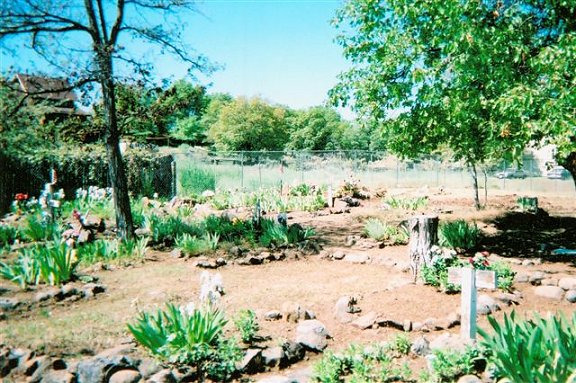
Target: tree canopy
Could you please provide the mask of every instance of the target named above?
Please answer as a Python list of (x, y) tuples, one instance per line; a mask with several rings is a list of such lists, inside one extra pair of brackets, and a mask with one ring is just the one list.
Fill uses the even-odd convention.
[[(345, 56), (354, 66), (340, 75), (340, 82), (330, 93), (336, 104), (350, 104), (367, 123), (379, 125), (388, 148), (404, 157), (414, 157), (448, 147), (456, 160), (464, 160), (470, 167), (476, 183), (475, 166), (495, 158), (519, 159), (523, 150), (531, 141), (539, 144), (548, 141), (559, 144), (559, 160), (576, 151), (573, 105), (574, 95), (574, 59), (574, 21), (576, 17), (576, 2), (547, 0), (462, 2), (457, 0), (437, 1), (418, 0), (408, 3), (396, 0), (350, 0), (338, 13), (334, 24), (341, 31), (337, 41), (343, 47)], [(400, 113), (397, 118), (390, 118), (390, 112)], [(475, 204), (479, 205), (476, 186)]]

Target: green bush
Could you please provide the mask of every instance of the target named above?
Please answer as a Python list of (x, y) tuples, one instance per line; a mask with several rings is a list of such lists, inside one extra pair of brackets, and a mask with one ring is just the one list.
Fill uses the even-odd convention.
[(441, 246), (449, 247), (459, 252), (465, 252), (473, 249), (477, 246), (479, 241), (480, 231), (476, 224), (469, 224), (464, 220), (455, 220), (457, 221), (448, 222), (440, 225), (439, 232), (439, 242)]
[(200, 226), (193, 223), (185, 221), (180, 216), (173, 216), (161, 217), (154, 215), (147, 215), (144, 220), (144, 226), (148, 229), (151, 234), (151, 239), (153, 243), (162, 243), (165, 245), (173, 245), (177, 237), (187, 234), (200, 237), (204, 235), (204, 231)]
[(227, 321), (221, 311), (211, 308), (197, 308), (189, 312), (180, 307), (168, 303), (165, 311), (159, 310), (153, 315), (142, 311), (134, 324), (128, 324), (128, 328), (138, 343), (145, 347), (150, 353), (166, 362), (196, 366), (199, 381), (203, 381), (206, 376), (222, 381), (230, 379), (236, 371), (236, 362), (241, 358), (241, 353), (237, 346), (230, 340), (224, 338), (223, 333)]
[(207, 252), (212, 249), (209, 243), (204, 239), (184, 233), (176, 239), (176, 247), (180, 249), (189, 256), (196, 256), (201, 254)]
[(464, 352), (447, 349), (434, 350), (432, 362), (432, 375), (434, 378), (434, 382), (440, 383), (445, 382), (455, 382), (459, 377), (470, 374), (474, 374), (483, 371), (478, 371), (480, 366), (485, 366), (484, 359), (479, 350), (474, 347), (467, 347)]
[(461, 267), (465, 265), (465, 263), (455, 255), (450, 256), (442, 255), (437, 255), (432, 257), (431, 266), (424, 265), (422, 269), (422, 278), (425, 284), (432, 285), (432, 286), (441, 287), (444, 292), (453, 292), (460, 291), (460, 287), (452, 284), (448, 282), (448, 268), (453, 267)]
[(516, 274), (511, 268), (510, 265), (504, 262), (492, 262), (489, 267), (490, 270), (495, 271), (497, 279), (498, 288), (506, 291), (510, 291), (512, 289), (514, 278)]
[(266, 247), (274, 246), (277, 247), (285, 246), (299, 243), (309, 238), (314, 235), (314, 231), (310, 228), (303, 228), (297, 224), (286, 226), (279, 223), (272, 219), (263, 218), (261, 221), (261, 232), (259, 239), (260, 244)]
[(60, 233), (60, 228), (56, 223), (52, 222), (46, 222), (40, 218), (38, 214), (26, 215), (25, 224), (21, 231), (24, 238), (29, 241), (33, 242), (40, 241), (44, 241), (52, 238)]
[(413, 211), (421, 209), (427, 206), (428, 202), (428, 197), (402, 198), (391, 197), (384, 200), (384, 203), (394, 209), (400, 209)]
[(392, 226), (387, 224), (376, 218), (370, 218), (365, 222), (363, 231), (366, 236), (374, 239), (378, 241), (385, 241), (389, 242), (394, 245), (399, 244), (407, 244), (409, 239), (409, 233), (405, 228), (401, 227)]
[(14, 242), (18, 237), (18, 230), (15, 228), (11, 226), (2, 224), (1, 226), (0, 224), (0, 248), (13, 244)]
[(572, 383), (576, 382), (576, 313), (574, 313), (571, 320), (561, 315), (551, 316), (547, 318), (542, 318), (536, 315), (534, 319), (519, 319), (513, 311), (509, 316), (505, 314), (502, 323), (489, 315), (488, 319), (493, 331), (489, 332), (479, 328), (479, 333), (482, 337), (481, 345), (491, 351), (490, 361), (496, 366), (496, 374), (510, 382), (529, 382), (550, 383), (561, 382)]
[(143, 261), (147, 248), (148, 238), (141, 238), (132, 240), (97, 240), (93, 242), (79, 245), (77, 249), (77, 257), (82, 264), (91, 265), (97, 262), (110, 263), (120, 263), (130, 261)]
[(243, 342), (248, 344), (253, 342), (256, 339), (257, 333), (259, 329), (259, 325), (257, 321), (255, 312), (249, 309), (245, 309), (240, 311), (234, 319), (234, 323), (237, 329), (240, 333), (240, 337)]
[(216, 188), (216, 179), (214, 174), (211, 170), (199, 168), (189, 168), (180, 172), (180, 180), (179, 178), (181, 194), (186, 195), (201, 195), (204, 191), (209, 190), (214, 191)]

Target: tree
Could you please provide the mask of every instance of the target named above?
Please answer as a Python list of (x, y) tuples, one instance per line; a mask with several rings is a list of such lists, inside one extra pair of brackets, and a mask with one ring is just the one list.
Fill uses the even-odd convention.
[(331, 150), (342, 149), (342, 138), (346, 129), (350, 128), (350, 124), (343, 121), (340, 116), (334, 109), (328, 107), (318, 106), (302, 111), (295, 111), (293, 117), (289, 118), (289, 123), (291, 127), (291, 132), (289, 141), (287, 142), (286, 149), (291, 150)]
[(194, 11), (191, 1), (181, 0), (118, 0), (106, 2), (99, 0), (21, 0), (14, 2), (3, 2), (0, 6), (0, 41), (3, 51), (8, 51), (14, 47), (21, 47), (24, 38), (29, 38), (29, 48), (54, 70), (65, 76), (72, 77), (74, 86), (95, 82), (99, 85), (102, 96), (103, 114), (105, 129), (105, 143), (109, 167), (109, 176), (113, 189), (117, 228), (120, 236), (130, 238), (133, 234), (133, 224), (124, 164), (119, 146), (119, 134), (116, 104), (116, 89), (115, 81), (120, 75), (114, 63), (123, 62), (131, 68), (126, 73), (136, 73), (142, 76), (150, 76), (152, 64), (130, 54), (120, 42), (120, 37), (127, 37), (129, 45), (139, 40), (161, 47), (161, 53), (170, 53), (191, 66), (190, 70), (205, 67), (206, 61), (201, 57), (194, 57), (188, 52), (194, 52), (181, 43), (180, 33), (185, 24), (179, 20)]
[(231, 102), (223, 104), (217, 116), (217, 120), (209, 127), (208, 138), (213, 142), (216, 149), (224, 151), (250, 151), (273, 150), (282, 150), (288, 139), (288, 127), (286, 119), (287, 109), (277, 106), (272, 106), (257, 98), (249, 99), (240, 97)]
[[(453, 0), (438, 2), (420, 0), (408, 4), (401, 1), (351, 0), (339, 12), (334, 23), (342, 30), (338, 40), (354, 67), (340, 76), (340, 83), (330, 92), (334, 102), (345, 104), (353, 98), (353, 108), (369, 123), (380, 124), (389, 149), (403, 157), (414, 157), (447, 147), (453, 154), (453, 159), (464, 161), (470, 168), (474, 183), (475, 203), (479, 208), (476, 168), (490, 159), (506, 157), (518, 160), (527, 143), (536, 136), (528, 122), (539, 119), (533, 108), (514, 104), (520, 109), (513, 117), (503, 106), (508, 93), (519, 86), (538, 90), (543, 71), (534, 63), (542, 52), (560, 42), (567, 32), (558, 26), (574, 25), (574, 5), (563, 7), (566, 1), (494, 1), (464, 2)], [(391, 111), (400, 112), (399, 118), (388, 118)], [(555, 23), (547, 24), (552, 14), (558, 19)], [(545, 137), (555, 132), (544, 129)]]

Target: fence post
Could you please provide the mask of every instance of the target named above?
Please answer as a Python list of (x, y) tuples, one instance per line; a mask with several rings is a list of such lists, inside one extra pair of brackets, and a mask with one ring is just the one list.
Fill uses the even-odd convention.
[(171, 163), (172, 180), (171, 197), (175, 197), (177, 194), (177, 179), (176, 166), (176, 162), (174, 159)]
[(244, 153), (242, 150), (241, 155), (241, 189), (244, 189)]

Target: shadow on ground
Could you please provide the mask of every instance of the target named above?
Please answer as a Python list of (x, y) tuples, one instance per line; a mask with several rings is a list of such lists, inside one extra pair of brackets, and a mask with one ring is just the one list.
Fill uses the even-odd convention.
[(482, 238), (482, 244), (485, 249), (505, 257), (517, 257), (522, 258), (541, 257), (544, 261), (576, 263), (576, 255), (554, 255), (552, 251), (559, 248), (576, 249), (576, 218), (572, 217), (552, 216), (540, 208), (536, 214), (524, 212), (508, 212), (490, 221), (498, 230), (496, 234)]

